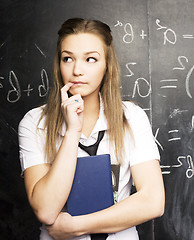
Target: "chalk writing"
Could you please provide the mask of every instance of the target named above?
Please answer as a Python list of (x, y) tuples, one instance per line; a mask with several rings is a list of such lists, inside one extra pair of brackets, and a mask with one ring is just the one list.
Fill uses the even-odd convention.
[[(141, 77), (139, 79), (138, 77), (135, 81), (133, 89), (132, 98), (134, 98), (136, 94), (137, 93), (140, 97), (144, 98), (148, 97), (151, 93), (151, 85), (145, 78)], [(126, 64), (126, 67), (129, 73), (124, 76), (127, 77), (131, 77), (135, 75), (133, 71), (132, 71), (130, 66), (133, 66), (137, 64), (135, 62), (131, 62)], [(143, 92), (141, 90), (140, 92), (140, 85), (143, 85), (143, 87), (141, 87), (141, 89), (143, 89), (145, 93), (141, 93)], [(145, 90), (146, 88), (146, 92)]]
[[(188, 72), (186, 76), (185, 82), (185, 86), (186, 92), (189, 98), (193, 98), (192, 97), (190, 90), (190, 82), (191, 76), (194, 70), (194, 65), (193, 65)], [(174, 67), (173, 70), (178, 70), (182, 71), (186, 69), (186, 65), (189, 61), (187, 57), (185, 56), (179, 56), (178, 59), (178, 63), (181, 65), (178, 67)]]
[(3, 42), (0, 46), (1, 49), (3, 46), (4, 46), (5, 42)]
[[(3, 88), (3, 84), (1, 82), (0, 85), (0, 89)], [(0, 76), (0, 80), (4, 80), (4, 77)]]
[(118, 21), (116, 22), (118, 23), (113, 26), (115, 27), (119, 27), (117, 26), (122, 27), (124, 26), (124, 31), (123, 42), (127, 44), (129, 44), (133, 42), (134, 40), (134, 33), (133, 26), (129, 23), (123, 24), (122, 22)]
[[(172, 172), (169, 170), (171, 166), (167, 166), (161, 165), (160, 168), (161, 166), (162, 174), (164, 175), (169, 174)], [(166, 170), (163, 170), (164, 169)]]
[(177, 168), (182, 166), (183, 164), (181, 160), (181, 159), (185, 159), (185, 156), (178, 156), (177, 160), (178, 162), (178, 164), (172, 165), (172, 167)]
[(192, 97), (190, 90), (190, 85), (189, 87), (191, 76), (192, 75), (194, 68), (194, 64), (189, 71), (186, 77), (186, 81), (185, 81), (187, 96), (188, 94), (189, 98), (193, 98)]
[(123, 25), (123, 23), (119, 21), (116, 22), (118, 23), (114, 25), (115, 27), (119, 26), (122, 27)]
[[(176, 164), (170, 165), (163, 165), (161, 164), (162, 175), (166, 175), (170, 174), (173, 168), (178, 168), (182, 167), (185, 163), (187, 164), (186, 177), (188, 178), (192, 178), (194, 175), (194, 165), (193, 160), (190, 154), (186, 156), (181, 155), (179, 156), (178, 156), (176, 160), (177, 162)], [(170, 137), (168, 140), (168, 142), (176, 141), (180, 141), (181, 139), (181, 137), (177, 134), (179, 134), (179, 130), (175, 129), (176, 130), (172, 130), (168, 131)], [(164, 151), (164, 148), (157, 138), (158, 138), (159, 133), (160, 129), (161, 128), (157, 128), (157, 129), (154, 135), (154, 139), (157, 144), (162, 151)], [(192, 118), (192, 128), (194, 125), (194, 115)]]
[(41, 54), (42, 55), (46, 58), (46, 56), (42, 50), (41, 51), (40, 46), (39, 48), (37, 44), (35, 44), (36, 47)]
[[(174, 137), (168, 139), (168, 142), (180, 140), (182, 139), (180, 137), (176, 137), (172, 136)], [(174, 133), (179, 133), (179, 130), (171, 130), (169, 131), (168, 132), (168, 133), (174, 135)]]
[(192, 128), (193, 131), (194, 128), (194, 116), (192, 116), (191, 124)]
[(186, 66), (185, 68), (184, 60), (187, 64), (189, 62), (188, 58), (184, 56), (179, 56), (178, 58), (178, 62), (180, 65), (180, 67), (174, 67), (173, 70), (185, 70)]
[(140, 36), (144, 41), (145, 37), (147, 37), (147, 34), (145, 34), (144, 30), (142, 30)]
[[(169, 79), (164, 79), (160, 80), (160, 83), (164, 85), (160, 86), (160, 89), (176, 89), (177, 87), (178, 79), (176, 78), (173, 78)], [(194, 71), (194, 64), (189, 70), (187, 74), (186, 73), (185, 83), (185, 87), (186, 93), (189, 98), (193, 98), (192, 97), (190, 86), (191, 77)], [(178, 58), (178, 62), (179, 66), (173, 67), (173, 70), (183, 71), (186, 70), (187, 64), (189, 63), (189, 59), (185, 56), (179, 56)]]
[(16, 102), (20, 99), (21, 95), (21, 91), (18, 79), (15, 73), (13, 72), (15, 71), (10, 71), (9, 76), (9, 82), (12, 88), (12, 89), (8, 91), (7, 97), (7, 101), (11, 103), (15, 103)]
[(177, 116), (178, 115), (179, 115), (184, 112), (188, 112), (188, 110), (185, 110), (175, 109), (170, 113), (169, 118), (173, 118)]
[(187, 39), (194, 39), (194, 36), (190, 34), (186, 34), (182, 36), (184, 37), (182, 38)]
[[(144, 78), (139, 78), (137, 79), (136, 79), (133, 90), (132, 98), (134, 98), (136, 93), (137, 92), (140, 97), (144, 98), (148, 97), (151, 93), (151, 84)], [(146, 83), (143, 85), (145, 85), (143, 88), (141, 88), (145, 90), (145, 86), (146, 86), (147, 88), (147, 92), (143, 94), (143, 93), (140, 92), (140, 84), (142, 83)]]
[(143, 109), (145, 111), (151, 111), (151, 108), (149, 107), (145, 108), (144, 106)]
[(186, 172), (187, 179), (188, 178), (192, 178), (194, 175), (194, 164), (191, 156), (189, 154), (187, 157), (187, 160), (189, 167)]
[(41, 72), (41, 78), (42, 82), (41, 86), (40, 84), (38, 88), (39, 94), (40, 97), (44, 97), (48, 94), (49, 88), (49, 82), (47, 73), (45, 69), (42, 69)]
[[(164, 80), (160, 80), (161, 83), (168, 83), (168, 84), (173, 82), (177, 82), (179, 80), (177, 79), (166, 79)], [(161, 89), (168, 88), (177, 88), (177, 85), (163, 85), (165, 86), (160, 86)]]
[[(22, 95), (22, 92), (25, 92), (27, 96), (28, 97), (29, 97), (31, 92), (34, 90), (31, 86), (31, 84), (29, 84), (27, 85), (27, 89), (22, 90), (20, 86), (20, 84), (18, 78), (13, 70), (12, 69), (9, 73), (9, 84), (11, 85), (11, 89), (8, 91), (7, 96), (7, 101), (10, 103), (14, 103), (18, 102)], [(41, 78), (41, 83), (38, 87), (38, 92), (40, 98), (44, 97), (48, 94), (49, 90), (49, 81), (47, 73), (45, 69), (42, 69), (41, 72), (40, 76)], [(3, 84), (0, 83), (0, 88), (3, 88)], [(3, 79), (3, 77), (0, 78), (1, 79)]]
[(125, 35), (123, 37), (123, 42), (128, 44), (133, 42), (134, 38), (134, 34), (132, 25), (129, 23), (128, 23), (124, 25), (124, 29)]
[(162, 145), (157, 138), (158, 134), (160, 129), (158, 128), (156, 131), (155, 135), (154, 136), (155, 141), (162, 151), (164, 151), (164, 149)]
[(23, 92), (27, 92), (27, 95), (29, 98), (31, 91), (33, 91), (33, 87), (32, 89), (30, 84), (28, 84), (28, 86), (26, 90), (23, 90)]
[(191, 156), (192, 155), (188, 155), (186, 156), (178, 156), (177, 159), (178, 164), (170, 165), (161, 165), (162, 173), (163, 175), (170, 174), (173, 168), (178, 168), (182, 167), (185, 161), (187, 162), (187, 169), (185, 173), (187, 178), (192, 178), (194, 175), (194, 165), (193, 160)]
[(163, 37), (164, 39), (163, 43), (165, 46), (168, 42), (169, 43), (174, 45), (177, 41), (177, 36), (175, 32), (175, 31), (170, 28), (165, 27), (167, 26), (163, 26), (160, 24), (160, 20), (158, 18), (156, 21), (156, 25), (158, 26), (157, 30), (166, 30), (164, 31), (163, 32)]
[[(181, 34), (178, 34), (171, 28), (162, 24), (160, 19), (156, 19), (155, 24), (156, 22), (156, 30), (162, 33), (163, 43), (163, 45), (171, 44), (174, 45), (177, 43), (177, 35), (180, 36)], [(117, 23), (113, 26), (116, 27), (123, 27), (124, 32), (123, 41), (124, 43), (129, 44), (133, 42), (134, 42), (134, 40), (135, 34), (133, 25), (129, 22), (125, 24), (124, 25), (121, 21), (117, 20)], [(143, 41), (146, 37), (148, 37), (148, 34), (144, 32), (146, 31), (143, 29), (141, 29), (141, 31), (139, 35)], [(182, 37), (184, 39), (194, 39), (194, 35), (192, 34), (182, 34)], [(39, 49), (39, 48), (37, 45), (36, 47)], [(39, 50), (40, 52), (42, 51), (40, 50)]]
[(130, 73), (124, 76), (130, 77), (134, 75), (134, 73), (129, 66), (132, 65), (136, 65), (136, 63), (134, 62), (130, 63), (128, 63), (127, 62), (126, 67), (129, 72)]

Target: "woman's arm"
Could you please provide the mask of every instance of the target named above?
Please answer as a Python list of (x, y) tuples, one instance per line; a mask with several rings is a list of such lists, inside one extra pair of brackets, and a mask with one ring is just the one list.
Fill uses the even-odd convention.
[[(64, 117), (66, 121), (66, 126), (67, 130), (55, 159), (52, 165), (46, 164), (42, 164), (31, 167), (25, 170), (24, 175), (26, 189), (29, 201), (35, 213), (40, 221), (46, 224), (52, 224), (55, 220), (63, 207), (68, 197), (72, 184), (76, 167), (78, 144), (80, 138), (83, 122), (83, 101), (80, 95), (75, 95), (69, 98), (68, 97), (67, 92), (72, 85), (73, 84), (69, 83), (62, 88), (61, 92), (61, 96), (62, 100), (61, 107)], [(74, 101), (79, 99), (79, 101)]]
[(86, 223), (86, 232), (92, 232), (90, 233), (101, 232), (106, 232), (111, 233), (120, 231), (130, 227), (135, 226), (144, 222), (160, 216), (164, 213), (164, 201), (165, 203), (163, 180), (158, 160), (154, 160), (138, 164), (132, 167), (131, 168), (134, 183), (138, 192), (121, 201), (117, 204), (106, 210), (89, 215), (82, 219), (83, 223), (82, 229)]
[(74, 176), (75, 169), (76, 165), (77, 153), (77, 149), (79, 138), (76, 134), (66, 132), (63, 140), (57, 155), (52, 165), (46, 164), (42, 164), (38, 165), (28, 168), (24, 171), (24, 176), (25, 184), (29, 202), (39, 220), (40, 221), (46, 224), (52, 224), (63, 207), (66, 201), (70, 191)]
[(158, 217), (162, 215), (164, 211), (165, 198), (163, 182), (160, 166), (158, 160), (151, 160), (146, 162), (135, 165), (131, 169), (133, 180), (136, 187), (137, 191), (136, 193), (123, 200), (109, 208), (95, 213), (81, 216), (71, 217), (65, 213), (60, 216), (60, 221), (56, 221), (54, 225), (47, 227), (50, 235), (57, 237), (60, 233), (63, 238), (73, 236), (78, 236), (83, 234), (94, 233), (112, 233), (120, 231), (137, 225), (154, 218)]

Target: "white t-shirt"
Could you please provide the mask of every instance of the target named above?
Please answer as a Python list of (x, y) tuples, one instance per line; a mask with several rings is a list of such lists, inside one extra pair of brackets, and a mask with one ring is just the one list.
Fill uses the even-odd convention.
[[(133, 134), (133, 140), (129, 133), (125, 134), (124, 140), (125, 148), (125, 152), (120, 169), (118, 197), (118, 201), (122, 200), (129, 196), (131, 191), (132, 181), (130, 166), (140, 163), (155, 159), (160, 159), (158, 149), (155, 142), (147, 115), (140, 107), (131, 102), (123, 102), (124, 112)], [(18, 131), (19, 133), (20, 160), (21, 164), (22, 172), (29, 167), (47, 162), (44, 156), (44, 147), (46, 134), (46, 130), (44, 128), (44, 117), (39, 121), (43, 107), (39, 107), (31, 110), (24, 117), (20, 123)], [(101, 100), (100, 107), (100, 114), (95, 126), (89, 138), (87, 138), (82, 134), (79, 142), (86, 146), (94, 144), (97, 139), (99, 131), (103, 130), (107, 130), (107, 121), (104, 112), (104, 106)], [(135, 227), (132, 227), (123, 231), (109, 235), (107, 239), (110, 240), (138, 240), (139, 238)], [(97, 155), (111, 153), (111, 160), (112, 164), (117, 163), (114, 151), (109, 152), (109, 145), (107, 133), (105, 132), (105, 134), (99, 145), (97, 152)], [(45, 228), (42, 226), (40, 239), (45, 240), (52, 240)], [(62, 132), (60, 137), (60, 141), (57, 146), (58, 149), (65, 133), (66, 129), (65, 122), (62, 128)], [(78, 147), (78, 157), (89, 155)], [(90, 240), (89, 234), (72, 239)]]

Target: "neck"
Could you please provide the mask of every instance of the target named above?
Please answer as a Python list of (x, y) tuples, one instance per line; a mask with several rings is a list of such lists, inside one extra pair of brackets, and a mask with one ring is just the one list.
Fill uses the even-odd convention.
[(82, 133), (87, 137), (89, 137), (94, 127), (99, 116), (100, 106), (100, 102), (98, 94), (97, 96), (93, 97), (95, 96), (89, 97), (91, 96), (83, 97), (84, 103), (84, 120), (83, 124)]
[(91, 96), (83, 97), (84, 103), (84, 114), (85, 116), (92, 115), (96, 115), (94, 114), (99, 113), (100, 107), (100, 102), (99, 95), (92, 96), (91, 94)]

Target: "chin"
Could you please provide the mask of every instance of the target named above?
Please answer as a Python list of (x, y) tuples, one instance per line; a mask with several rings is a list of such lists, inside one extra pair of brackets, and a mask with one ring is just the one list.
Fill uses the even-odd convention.
[(69, 92), (70, 96), (77, 95), (75, 94), (80, 94), (82, 98), (83, 97), (87, 95), (88, 94), (84, 94), (82, 91), (76, 90), (70, 90)]

